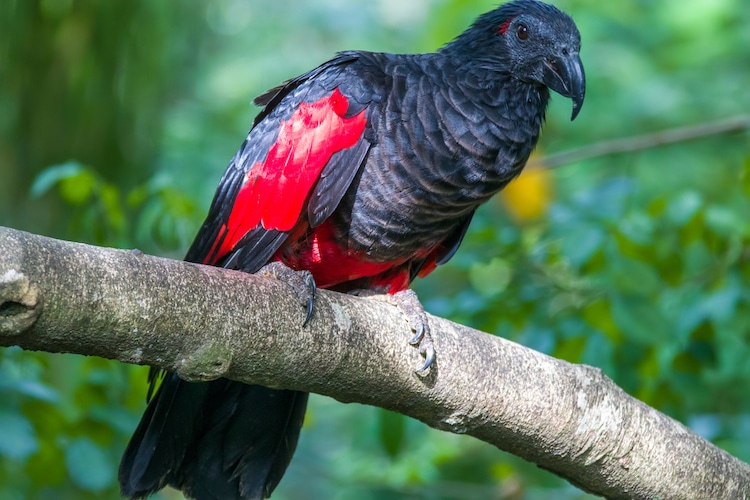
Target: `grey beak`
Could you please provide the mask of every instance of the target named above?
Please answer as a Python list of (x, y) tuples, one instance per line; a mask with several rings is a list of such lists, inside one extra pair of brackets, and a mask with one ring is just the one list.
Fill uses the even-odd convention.
[(585, 75), (583, 66), (579, 55), (571, 53), (560, 57), (554, 57), (544, 60), (543, 82), (547, 87), (565, 97), (571, 98), (572, 102), (572, 112), (571, 121), (574, 120), (580, 111), (585, 97)]

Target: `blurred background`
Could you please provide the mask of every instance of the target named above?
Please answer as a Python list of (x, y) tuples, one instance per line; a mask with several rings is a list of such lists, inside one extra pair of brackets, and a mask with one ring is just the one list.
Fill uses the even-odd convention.
[[(181, 258), (200, 224), (223, 170), (253, 122), (252, 97), (346, 49), (403, 52), (432, 51), (458, 34), (479, 14), (496, 6), (496, 0), (315, 0), (218, 0), (211, 2), (7, 0), (0, 5), (0, 224), (49, 236)], [(482, 208), (454, 260), (415, 286), (429, 311), (570, 361), (598, 366), (632, 395), (674, 417), (739, 458), (750, 459), (750, 136), (747, 130), (615, 155), (599, 155), (551, 169), (528, 170), (507, 192)], [(750, 113), (750, 12), (744, 0), (624, 0), (617, 2), (558, 0), (556, 4), (575, 18), (581, 31), (589, 89), (581, 115), (570, 124), (570, 102), (554, 94), (538, 157), (625, 137), (690, 125), (697, 126)], [(447, 434), (383, 410), (313, 397), (296, 457), (274, 498), (389, 499), (580, 499), (589, 497), (559, 478), (470, 437)], [(0, 349), (0, 499), (117, 498), (116, 473), (120, 455), (144, 408), (146, 368), (72, 355), (47, 355)], [(179, 493), (166, 491), (159, 498), (180, 499)]]

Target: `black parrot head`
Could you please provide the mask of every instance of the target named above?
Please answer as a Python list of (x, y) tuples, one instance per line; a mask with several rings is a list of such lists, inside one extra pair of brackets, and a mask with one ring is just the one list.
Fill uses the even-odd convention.
[(543, 85), (565, 97), (571, 98), (573, 103), (571, 120), (575, 119), (583, 104), (585, 93), (585, 75), (580, 56), (580, 34), (572, 18), (555, 7), (535, 0), (515, 0), (479, 17), (471, 27), (445, 48), (461, 52), (475, 63), (481, 64), (485, 70), (506, 72), (521, 81)]

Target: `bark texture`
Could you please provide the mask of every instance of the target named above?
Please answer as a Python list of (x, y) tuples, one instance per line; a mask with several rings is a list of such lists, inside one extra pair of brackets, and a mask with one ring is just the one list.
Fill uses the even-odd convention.
[(469, 434), (551, 470), (587, 491), (615, 499), (750, 499), (750, 466), (707, 442), (677, 422), (625, 394), (597, 368), (567, 363), (499, 338), (430, 315), (437, 358), (426, 377), (414, 373), (424, 360), (407, 342), (413, 334), (399, 310), (375, 298), (360, 298), (319, 290), (312, 321), (302, 329), (305, 309), (288, 286), (273, 280), (222, 269), (149, 256), (137, 251), (115, 250), (61, 241), (0, 227), (0, 346), (17, 345), (25, 349), (90, 355), (170, 369), (189, 381), (223, 377), (271, 387), (300, 390), (327, 395), (344, 402), (357, 402), (391, 409), (446, 431)]

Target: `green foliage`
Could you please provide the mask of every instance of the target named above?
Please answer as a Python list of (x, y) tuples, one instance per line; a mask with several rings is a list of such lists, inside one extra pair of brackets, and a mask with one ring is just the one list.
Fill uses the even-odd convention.
[(47, 356), (11, 348), (0, 351), (0, 426), (0, 495), (4, 498), (100, 498), (104, 495), (116, 499), (115, 475), (120, 453), (124, 446), (127, 433), (131, 431), (137, 421), (134, 409), (142, 404), (143, 396), (133, 390), (145, 391), (144, 369), (114, 365), (106, 360), (76, 356)]
[(74, 162), (69, 162), (44, 169), (35, 179), (30, 190), (31, 197), (37, 199), (56, 189), (59, 200), (76, 209), (70, 227), (70, 233), (84, 240), (102, 245), (125, 246), (136, 245), (155, 252), (168, 253), (184, 247), (191, 241), (192, 232), (202, 217), (195, 202), (188, 196), (174, 187), (168, 176), (158, 175), (142, 185), (137, 186), (123, 196), (117, 186), (102, 179), (100, 174), (93, 169)]
[[(38, 1), (0, 3), (0, 218), (0, 224), (59, 237), (180, 257), (197, 229), (223, 169), (252, 122), (251, 97), (348, 47), (396, 52), (434, 50), (495, 4), (486, 0), (379, 0), (366, 3), (222, 0), (189, 9), (167, 2)], [(598, 158), (554, 170), (547, 190), (521, 193), (481, 209), (454, 260), (415, 285), (428, 310), (568, 360), (598, 366), (631, 394), (675, 417), (738, 457), (750, 461), (750, 288), (750, 146), (747, 132), (622, 155)], [(589, 89), (581, 116), (569, 123), (569, 102), (554, 95), (540, 149), (548, 152), (730, 116), (750, 109), (750, 71), (745, 50), (750, 44), (750, 12), (741, 0), (690, 0), (599, 2), (560, 0), (558, 5), (573, 15), (581, 29)], [(4, 348), (0, 353), (0, 498), (118, 498), (115, 467), (144, 406), (145, 369), (76, 356), (48, 355)], [(586, 498), (578, 490), (538, 468), (467, 437), (450, 435), (382, 410), (313, 398), (298, 453), (279, 489), (277, 498)], [(522, 219), (514, 206), (535, 203), (545, 215)]]
[(68, 443), (65, 453), (65, 461), (66, 467), (74, 484), (84, 490), (94, 492), (101, 491), (111, 485), (115, 478), (115, 472), (116, 462), (112, 461), (103, 448), (86, 438), (77, 438)]
[(403, 450), (405, 439), (406, 418), (402, 415), (379, 408), (379, 435), (383, 448), (390, 457), (394, 458)]

